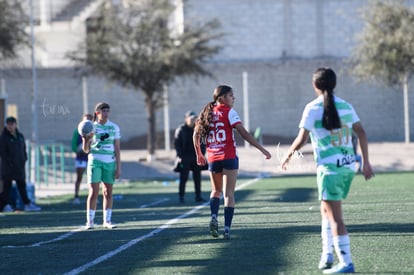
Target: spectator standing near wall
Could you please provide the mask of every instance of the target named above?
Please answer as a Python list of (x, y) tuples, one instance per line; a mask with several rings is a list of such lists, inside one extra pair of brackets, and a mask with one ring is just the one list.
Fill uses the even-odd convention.
[[(180, 173), (179, 184), (179, 201), (184, 204), (185, 189), (187, 180), (189, 176), (189, 172), (192, 171), (193, 178), (195, 191), (195, 202), (205, 202), (206, 200), (202, 198), (201, 193), (201, 173), (202, 167), (197, 164), (197, 160), (193, 142), (193, 136), (195, 124), (197, 117), (196, 113), (192, 111), (188, 111), (185, 115), (185, 119), (184, 124), (180, 125), (175, 131), (174, 142), (176, 153), (177, 160), (176, 160), (179, 164), (178, 172)], [(205, 145), (202, 152), (205, 153)]]
[(25, 139), (22, 133), (17, 129), (17, 121), (15, 117), (7, 117), (5, 123), (6, 124), (1, 135), (0, 140), (1, 171), (1, 175), (3, 183), (3, 191), (0, 196), (0, 210), (6, 212), (11, 212), (13, 211), (12, 207), (8, 204), (9, 199), (9, 195), (13, 180), (15, 181), (20, 195), (23, 202), (25, 211), (39, 211), (42, 209), (30, 201), (27, 194), (26, 185), (25, 165), (27, 158)]

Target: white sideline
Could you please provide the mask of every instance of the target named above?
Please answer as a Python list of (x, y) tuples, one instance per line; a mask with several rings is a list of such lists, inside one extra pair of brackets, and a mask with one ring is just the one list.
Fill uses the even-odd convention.
[(11, 245), (7, 246), (3, 246), (2, 248), (11, 248), (30, 247), (35, 247), (50, 243), (62, 240), (67, 238), (77, 232), (82, 231), (82, 228), (78, 228), (71, 231), (59, 236), (56, 238), (50, 240), (38, 242), (30, 245), (15, 246)]
[[(155, 235), (168, 228), (172, 225), (176, 223), (180, 220), (189, 216), (198, 211), (209, 204), (209, 202), (205, 202), (205, 203), (195, 207), (189, 211), (177, 217), (170, 220), (164, 224), (147, 234), (132, 240), (116, 249), (109, 252), (99, 257), (92, 261), (70, 271), (63, 274), (68, 275), (73, 275), (78, 274), (93, 266), (98, 264), (112, 257), (134, 245), (142, 241)], [(259, 177), (254, 179), (246, 182), (237, 187), (236, 190), (239, 190), (245, 187), (258, 181)]]
[[(7, 246), (3, 246), (2, 248), (9, 248), (28, 247), (35, 247), (54, 242), (62, 240), (67, 238), (76, 233), (85, 230), (82, 228), (78, 228), (71, 231), (57, 237), (53, 239), (45, 241), (43, 241), (28, 245), (16, 246), (11, 245)], [(157, 205), (169, 200), (169, 198), (163, 198), (148, 204), (144, 204), (138, 207), (141, 208), (146, 208), (152, 206)]]

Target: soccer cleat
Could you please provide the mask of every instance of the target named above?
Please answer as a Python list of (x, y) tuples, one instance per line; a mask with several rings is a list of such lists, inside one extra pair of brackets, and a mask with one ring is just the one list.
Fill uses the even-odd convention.
[(216, 238), (219, 237), (218, 228), (218, 223), (217, 219), (213, 218), (211, 218), (210, 223), (210, 233), (212, 236)]
[(322, 255), (319, 263), (318, 268), (322, 270), (329, 269), (332, 267), (333, 263), (333, 255), (330, 253), (326, 254), (324, 254)]
[(116, 228), (117, 226), (109, 221), (105, 222), (104, 221), (103, 226), (104, 228), (111, 229)]
[(25, 211), (32, 211), (30, 212), (37, 211), (41, 211), (41, 208), (38, 206), (32, 203), (25, 205), (24, 210)]
[(340, 263), (329, 269), (325, 269), (323, 272), (323, 274), (332, 274), (349, 273), (353, 273), (355, 272), (353, 263), (351, 263), (347, 265), (343, 263)]
[(84, 229), (89, 230), (90, 229), (94, 229), (94, 223), (92, 222), (87, 222), (84, 228)]
[(8, 204), (4, 206), (3, 211), (4, 212), (13, 212), (14, 211), (12, 207)]
[(229, 240), (230, 238), (230, 230), (229, 229), (225, 229), (224, 232), (223, 237), (225, 240)]

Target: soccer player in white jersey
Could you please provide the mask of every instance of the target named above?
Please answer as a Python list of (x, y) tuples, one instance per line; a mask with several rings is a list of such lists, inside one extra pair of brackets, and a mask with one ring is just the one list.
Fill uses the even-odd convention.
[(102, 187), (103, 199), (103, 227), (112, 229), (116, 226), (111, 222), (113, 200), (112, 194), (114, 181), (119, 178), (121, 173), (120, 150), (120, 130), (118, 126), (109, 120), (110, 106), (106, 103), (102, 102), (95, 105), (94, 122), (95, 129), (93, 133), (83, 137), (83, 152), (89, 153), (88, 158), (87, 176), (89, 188), (89, 192), (86, 205), (87, 215), (87, 222), (85, 228), (91, 230), (94, 226), (94, 222), (100, 183), (103, 183)]
[[(318, 68), (313, 75), (313, 85), (317, 98), (306, 105), (299, 126), (300, 130), (296, 138), (293, 142), (286, 157), (282, 162), (282, 168), (286, 169), (290, 159), (307, 141), (310, 136), (315, 158), (317, 165), (317, 181), (319, 197), (321, 204), (321, 218), (322, 254), (318, 269), (323, 269), (323, 274), (346, 273), (355, 273), (354, 267), (351, 256), (349, 236), (342, 217), (342, 200), (346, 198), (353, 178), (355, 174), (355, 157), (352, 142), (352, 133), (355, 132), (359, 139), (363, 160), (362, 172), (366, 180), (374, 176), (368, 157), (368, 144), (366, 134), (352, 105), (333, 94), (336, 83), (336, 74), (331, 68)], [(333, 246), (339, 261), (338, 265), (333, 266)]]

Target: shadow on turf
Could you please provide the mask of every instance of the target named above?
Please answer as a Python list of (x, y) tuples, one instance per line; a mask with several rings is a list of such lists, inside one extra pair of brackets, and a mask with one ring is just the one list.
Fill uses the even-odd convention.
[(289, 188), (284, 190), (284, 193), (281, 194), (281, 197), (284, 202), (306, 202), (314, 200), (314, 196), (313, 195), (315, 192), (315, 188)]
[[(281, 227), (277, 220), (272, 220), (268, 228), (261, 227), (249, 228), (248, 224), (245, 228), (235, 227), (232, 233), (232, 240), (215, 239), (209, 236), (207, 230), (209, 212), (207, 204), (204, 211), (195, 215), (205, 215), (206, 224), (192, 224), (190, 220), (185, 218), (178, 224), (173, 226), (140, 244), (132, 246), (122, 253), (122, 259), (130, 257), (131, 261), (124, 265), (103, 263), (107, 273), (119, 274), (131, 271), (138, 272), (142, 270), (147, 272), (152, 268), (165, 268), (194, 267), (198, 274), (224, 273), (231, 274), (236, 270), (238, 274), (273, 274), (287, 269), (292, 264), (291, 244), (299, 235), (308, 235), (317, 236), (320, 229), (320, 224), (300, 226), (287, 226)], [(47, 248), (50, 252), (37, 254), (37, 261), (47, 263), (49, 254), (55, 249), (57, 255), (62, 248), (76, 254), (70, 265), (71, 267), (80, 265), (114, 249), (127, 242), (152, 231), (160, 224), (181, 215), (194, 207), (196, 203), (179, 204), (176, 194), (160, 192), (156, 194), (126, 194), (114, 203), (114, 219), (118, 224), (118, 229), (112, 230), (98, 229), (80, 232), (63, 241), (59, 241)], [(85, 216), (85, 205), (72, 205), (67, 201), (42, 206), (44, 210), (38, 213), (26, 213), (5, 216), (1, 228), (14, 227), (24, 227), (25, 234), (20, 233), (3, 235), (0, 242), (0, 250), (9, 245), (27, 245), (55, 238), (83, 223)], [(291, 188), (278, 190), (264, 198), (272, 202), (306, 202), (312, 200), (315, 190), (311, 188)], [(349, 233), (368, 232), (407, 233), (414, 232), (414, 224), (398, 224), (378, 223), (380, 224), (348, 225)], [(189, 252), (193, 257), (177, 257), (154, 261), (169, 248), (177, 245), (177, 240), (185, 245), (189, 245)], [(248, 190), (240, 190), (235, 193), (238, 200), (247, 200), (252, 193)], [(313, 258), (309, 261), (313, 263), (318, 261), (319, 253), (319, 238), (311, 254)], [(146, 208), (138, 208), (142, 205), (163, 198), (169, 198), (161, 204)], [(213, 246), (215, 250), (213, 257), (205, 258), (203, 246)], [(58, 273), (68, 271), (69, 267), (61, 267), (51, 272)], [(5, 262), (0, 265), (6, 270), (13, 265)], [(102, 211), (98, 210), (96, 218), (97, 222), (101, 219)], [(107, 260), (115, 263), (121, 259), (117, 257)], [(98, 249), (92, 253), (89, 248), (92, 245)], [(138, 221), (143, 226), (137, 226), (130, 221)], [(242, 219), (242, 214), (236, 214), (236, 219)], [(184, 251), (173, 251), (170, 253), (184, 253)], [(47, 267), (39, 266), (39, 270), (43, 270)], [(307, 265), (303, 263), (298, 263), (302, 267)], [(266, 215), (257, 211), (257, 215)], [(95, 269), (91, 268), (89, 272), (93, 273)], [(312, 265), (308, 270), (315, 270)], [(42, 232), (39, 228), (47, 228)], [(15, 253), (13, 249), (7, 253)], [(100, 203), (97, 209), (102, 209)], [(52, 233), (48, 228), (54, 228)]]

